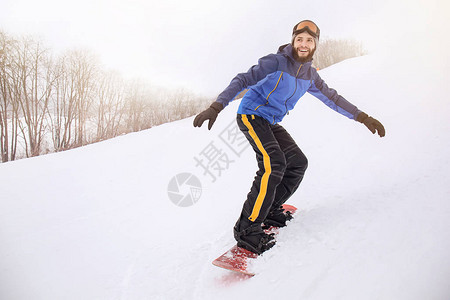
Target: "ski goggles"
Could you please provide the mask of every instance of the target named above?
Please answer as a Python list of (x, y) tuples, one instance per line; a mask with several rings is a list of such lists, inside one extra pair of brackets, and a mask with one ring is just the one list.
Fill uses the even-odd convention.
[(306, 31), (318, 39), (319, 39), (320, 34), (320, 30), (317, 25), (313, 22), (309, 20), (303, 20), (293, 27), (293, 37), (298, 34), (302, 32)]

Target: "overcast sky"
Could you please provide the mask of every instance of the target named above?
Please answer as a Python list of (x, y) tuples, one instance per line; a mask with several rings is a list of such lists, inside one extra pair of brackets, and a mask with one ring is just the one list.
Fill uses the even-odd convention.
[[(120, 71), (126, 77), (137, 77), (158, 85), (188, 88), (196, 93), (213, 96), (221, 92), (237, 73), (245, 71), (262, 56), (276, 51), (279, 45), (289, 42), (293, 25), (303, 19), (313, 19), (321, 29), (322, 38), (351, 38), (362, 41), (370, 52), (384, 51), (388, 52), (403, 46), (410, 49), (420, 48), (424, 50), (437, 49), (448, 58), (450, 5), (448, 0), (381, 0), (377, 1), (355, 0), (316, 0), (312, 1), (272, 0), (188, 0), (79, 0), (75, 1), (49, 0), (0, 0), (0, 29), (12, 35), (29, 34), (42, 39), (45, 44), (55, 52), (81, 47), (89, 49), (98, 55), (106, 67)], [(421, 37), (428, 34), (428, 42)]]

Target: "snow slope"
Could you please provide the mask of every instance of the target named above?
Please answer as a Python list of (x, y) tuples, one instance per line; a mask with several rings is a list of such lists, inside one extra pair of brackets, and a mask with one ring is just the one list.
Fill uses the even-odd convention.
[[(384, 139), (372, 135), (364, 126), (335, 113), (311, 96), (305, 96), (282, 124), (292, 135), (309, 159), (309, 168), (300, 189), (288, 202), (299, 207), (299, 214), (279, 235), (277, 246), (256, 260), (251, 267), (258, 275), (247, 280), (211, 265), (211, 261), (233, 245), (232, 229), (256, 171), (256, 162), (251, 149), (245, 149), (240, 156), (230, 150), (221, 138), (234, 119), (238, 100), (223, 111), (212, 130), (193, 128), (191, 118), (74, 150), (0, 165), (0, 299), (241, 299), (245, 298), (268, 299), (284, 297), (294, 299), (450, 299), (450, 174), (450, 125), (448, 116), (450, 112), (448, 77), (432, 70), (420, 70), (428, 76), (416, 76), (416, 66), (394, 59), (390, 69), (380, 63), (383, 58), (375, 55), (348, 60), (320, 72), (327, 83), (360, 108), (382, 121), (388, 131)], [(168, 184), (175, 175), (184, 172), (192, 173), (202, 182), (201, 197), (197, 203), (188, 207), (175, 206), (169, 199)], [(230, 161), (215, 180), (200, 167), (195, 159), (204, 158), (214, 144)], [(185, 195), (190, 191), (184, 186), (179, 193)]]

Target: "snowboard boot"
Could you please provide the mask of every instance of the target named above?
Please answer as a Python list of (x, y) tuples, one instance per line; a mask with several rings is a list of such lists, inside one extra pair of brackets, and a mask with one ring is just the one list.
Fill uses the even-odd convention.
[(264, 222), (263, 229), (267, 229), (271, 227), (271, 226), (278, 227), (284, 227), (288, 224), (285, 223), (293, 219), (293, 217), (291, 213), (292, 212), (286, 211), (280, 206), (273, 210), (269, 212), (269, 213)]
[(274, 234), (267, 234), (263, 231), (261, 223), (254, 223), (246, 219), (241, 218), (236, 224), (234, 228), (234, 236), (237, 242), (237, 246), (245, 249), (255, 253), (259, 255), (271, 248), (275, 245)]

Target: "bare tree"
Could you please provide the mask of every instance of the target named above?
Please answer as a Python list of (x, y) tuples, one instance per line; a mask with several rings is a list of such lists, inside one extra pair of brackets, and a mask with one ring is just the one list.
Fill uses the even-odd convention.
[(71, 70), (71, 76), (74, 76), (76, 85), (75, 86), (76, 109), (78, 113), (77, 117), (75, 120), (76, 127), (75, 142), (75, 146), (82, 146), (88, 143), (87, 131), (86, 128), (91, 106), (92, 105), (95, 91), (95, 81), (97, 78), (98, 62), (94, 56), (85, 51), (74, 51), (72, 54), (72, 59), (70, 60)]
[(11, 74), (11, 79), (13, 92), (12, 102), (19, 105), (20, 111), (20, 119), (17, 120), (22, 133), (23, 140), (25, 144), (25, 154), (27, 157), (32, 156), (36, 156), (40, 154), (45, 132), (46, 123), (45, 118), (52, 89), (53, 80), (52, 73), (52, 62), (46, 50), (42, 48), (40, 43), (24, 37), (20, 42), (13, 44), (14, 56), (11, 62), (12, 69)]
[(55, 66), (55, 71), (56, 77), (54, 90), (55, 92), (52, 101), (51, 108), (49, 111), (49, 121), (51, 125), (51, 129), (53, 144), (55, 151), (59, 151), (68, 149), (72, 147), (72, 128), (76, 115), (75, 80), (71, 74), (67, 62), (69, 59), (66, 54), (59, 58), (59, 59)]
[(125, 98), (127, 105), (127, 125), (129, 132), (135, 132), (144, 129), (144, 121), (143, 123), (144, 115), (145, 103), (144, 99), (145, 91), (145, 85), (141, 82), (137, 81), (133, 81), (127, 85), (127, 90)]
[(98, 141), (111, 138), (117, 136), (121, 133), (121, 123), (124, 117), (125, 110), (124, 91), (125, 86), (122, 78), (118, 74), (110, 72), (108, 73), (104, 72), (100, 78), (99, 85), (97, 88), (98, 97), (97, 110), (97, 135), (96, 140)]
[(96, 85), (98, 67), (98, 63), (97, 59), (86, 51), (75, 50), (64, 53), (59, 59), (54, 68), (54, 91), (49, 112), (49, 121), (51, 125), (52, 138), (55, 151), (65, 150), (84, 145), (89, 143), (88, 139), (86, 126), (91, 114), (90, 110), (94, 100)]
[(2, 162), (4, 162), (15, 159), (17, 149), (18, 131), (18, 103), (12, 99), (14, 99), (14, 88), (12, 75), (13, 45), (16, 42), (13, 40), (4, 33), (0, 31), (0, 128), (0, 149)]

